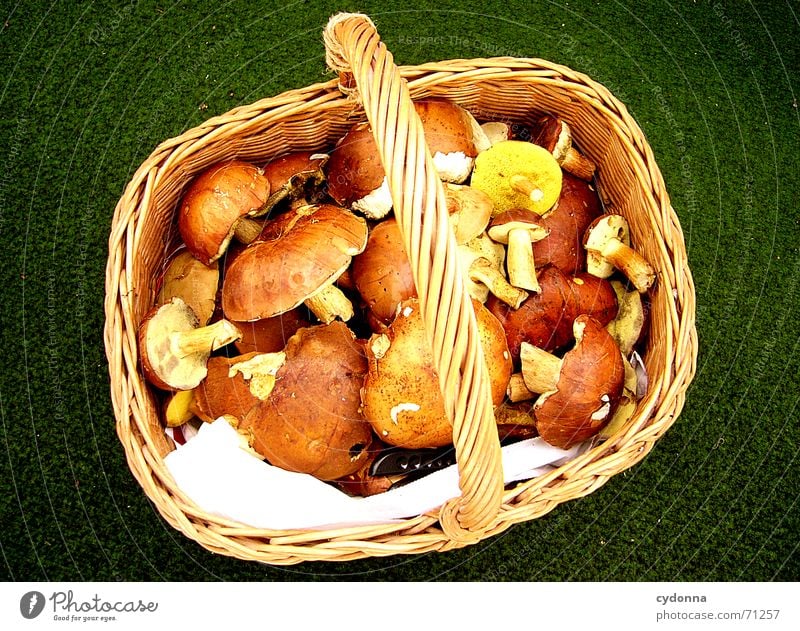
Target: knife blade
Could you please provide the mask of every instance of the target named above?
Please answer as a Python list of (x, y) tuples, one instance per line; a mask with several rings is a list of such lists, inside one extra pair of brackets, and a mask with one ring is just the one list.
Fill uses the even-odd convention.
[(370, 476), (389, 476), (427, 473), (443, 469), (456, 463), (456, 455), (453, 445), (444, 448), (432, 449), (419, 449), (389, 448), (382, 451), (375, 459), (370, 468)]

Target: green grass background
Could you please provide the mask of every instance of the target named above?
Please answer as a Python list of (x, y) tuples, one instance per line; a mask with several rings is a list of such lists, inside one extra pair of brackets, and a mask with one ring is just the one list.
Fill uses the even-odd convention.
[[(386, 1), (276, 2), (143, 0), (131, 2), (4, 2), (0, 19), (0, 260), (0, 330), (0, 579), (85, 581), (290, 580), (753, 581), (800, 579), (800, 533), (798, 296), (800, 227), (798, 157), (800, 130), (797, 98), (799, 13), (797, 2), (589, 2), (489, 0), (475, 4), (422, 0), (415, 5)], [(114, 207), (129, 179), (158, 143), (231, 108), (326, 78), (321, 31), (329, 16), (342, 9), (368, 12), (401, 65), (450, 58), (508, 55), (546, 58), (582, 70), (611, 89), (628, 107), (649, 139), (682, 224), (697, 291), (698, 367), (682, 415), (644, 461), (584, 499), (563, 504), (548, 515), (466, 549), (445, 553), (277, 568), (213, 555), (171, 528), (159, 516), (129, 472), (115, 432), (102, 334), (107, 239)]]

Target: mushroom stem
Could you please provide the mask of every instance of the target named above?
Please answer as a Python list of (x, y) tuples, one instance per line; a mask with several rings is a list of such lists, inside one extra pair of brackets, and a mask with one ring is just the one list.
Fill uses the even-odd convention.
[(509, 231), (508, 238), (507, 268), (511, 285), (537, 293), (541, 293), (541, 287), (537, 279), (530, 231), (523, 228), (516, 228)]
[(353, 317), (354, 313), (353, 305), (340, 289), (333, 285), (328, 285), (310, 297), (305, 300), (305, 304), (323, 324), (329, 324), (338, 317), (343, 321), (348, 321)]
[(618, 239), (610, 239), (603, 247), (600, 254), (624, 274), (634, 285), (640, 293), (645, 293), (652, 285), (655, 279), (655, 272), (646, 259), (633, 249)]
[(186, 357), (195, 353), (213, 351), (241, 338), (241, 333), (237, 327), (228, 320), (222, 319), (210, 325), (187, 331), (172, 333), (171, 340), (177, 356)]
[(528, 196), (532, 202), (540, 202), (544, 197), (544, 192), (538, 187), (526, 176), (516, 174), (511, 176), (509, 180), (510, 185), (514, 190)]
[(492, 294), (516, 310), (528, 296), (527, 292), (510, 284), (497, 269), (493, 267), (488, 259), (479, 257), (474, 260), (469, 269), (469, 278), (475, 282), (481, 283), (487, 286)]
[(249, 244), (256, 240), (260, 234), (263, 228), (263, 223), (247, 217), (241, 217), (235, 226), (234, 233), (235, 238), (240, 242), (244, 244)]
[(529, 400), (536, 398), (537, 394), (529, 390), (525, 383), (524, 377), (522, 373), (513, 373), (510, 379), (507, 388), (507, 394), (510, 401), (514, 403)]
[(560, 163), (563, 168), (570, 173), (586, 181), (590, 181), (595, 173), (596, 165), (592, 161), (579, 152), (573, 147), (569, 147)]
[(527, 342), (522, 342), (520, 350), (520, 356), (523, 380), (526, 388), (531, 392), (539, 394), (556, 390), (562, 364), (562, 359)]

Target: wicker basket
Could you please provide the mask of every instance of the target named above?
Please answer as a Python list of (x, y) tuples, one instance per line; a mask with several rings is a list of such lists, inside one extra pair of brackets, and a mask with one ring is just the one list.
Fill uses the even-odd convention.
[[(444, 551), (474, 543), (549, 512), (560, 503), (592, 493), (614, 475), (639, 462), (677, 418), (696, 367), (695, 297), (682, 232), (648, 143), (625, 107), (600, 85), (578, 72), (538, 59), (500, 58), (447, 61), (397, 68), (368, 17), (342, 13), (331, 19), (324, 34), (329, 67), (356, 83), (353, 91), (334, 80), (291, 91), (231, 111), (160, 145), (137, 171), (116, 207), (109, 243), (105, 308), (105, 339), (117, 431), (133, 474), (166, 520), (175, 528), (215, 553), (273, 564), (291, 564), (309, 560), (341, 561), (374, 556)], [(260, 163), (288, 151), (330, 148), (356, 121), (366, 116), (374, 130), (416, 279), (420, 301), (453, 424), (461, 494), (434, 512), (394, 523), (329, 530), (262, 531), (203, 512), (186, 497), (171, 478), (162, 458), (173, 447), (163, 432), (155, 395), (139, 372), (136, 339), (137, 324), (155, 301), (154, 283), (164, 256), (176, 240), (175, 213), (183, 189), (196, 173), (215, 162), (235, 157)], [(657, 283), (651, 291), (651, 333), (643, 356), (650, 384), (633, 417), (619, 433), (549, 474), (505, 488), (502, 480), (501, 455), (472, 307), (460, 277), (441, 184), (432, 165), (411, 99), (438, 96), (454, 100), (482, 118), (521, 121), (538, 112), (558, 113), (572, 126), (577, 146), (598, 165), (597, 186), (606, 207), (627, 217), (634, 243), (657, 270)]]

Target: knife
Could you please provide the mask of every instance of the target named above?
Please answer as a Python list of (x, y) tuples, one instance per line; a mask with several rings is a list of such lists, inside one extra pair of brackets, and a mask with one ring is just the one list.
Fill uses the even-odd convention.
[(418, 477), (416, 474), (424, 474), (443, 469), (456, 463), (456, 455), (453, 445), (444, 448), (432, 449), (419, 449), (389, 448), (382, 451), (371, 464), (370, 475), (375, 476), (389, 476), (415, 474), (413, 477)]

